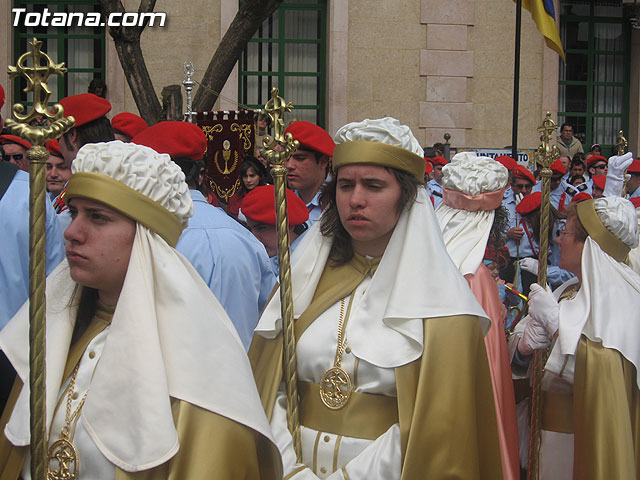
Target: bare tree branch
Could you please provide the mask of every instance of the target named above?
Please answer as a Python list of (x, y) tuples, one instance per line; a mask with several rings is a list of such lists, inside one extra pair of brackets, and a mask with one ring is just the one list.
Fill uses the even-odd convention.
[[(255, 33), (263, 21), (273, 13), (283, 0), (243, 0), (239, 10), (213, 56), (194, 98), (194, 110), (208, 110), (212, 109), (218, 95), (212, 92), (219, 92), (223, 87), (234, 66), (248, 42)], [(109, 27), (109, 32), (114, 41), (123, 70), (140, 114), (150, 126), (164, 118), (162, 105), (155, 93), (154, 87), (146, 66), (140, 45), (140, 38), (145, 26), (121, 27)], [(126, 12), (120, 0), (99, 0), (105, 15)], [(153, 12), (157, 0), (140, 0), (138, 12), (143, 13)]]
[[(140, 37), (145, 27), (109, 27), (109, 32), (114, 41), (117, 53), (128, 83), (141, 116), (150, 126), (163, 119), (163, 111), (159, 100), (155, 94), (153, 83), (148, 72), (140, 44)], [(121, 0), (101, 0), (103, 11), (108, 15), (114, 12), (125, 12)], [(155, 5), (155, 0), (141, 0), (139, 11), (152, 11)]]
[(216, 92), (220, 92), (244, 49), (263, 21), (272, 14), (283, 0), (246, 0), (241, 3), (239, 10), (215, 52), (204, 75), (200, 86), (196, 92), (193, 103), (193, 111), (200, 111), (211, 110), (216, 101), (218, 96)]

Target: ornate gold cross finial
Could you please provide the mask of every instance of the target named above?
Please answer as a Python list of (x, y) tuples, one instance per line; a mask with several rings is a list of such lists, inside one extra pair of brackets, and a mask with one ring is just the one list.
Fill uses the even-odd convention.
[[(33, 49), (21, 55), (18, 60), (16, 66), (8, 66), (8, 72), (11, 79), (21, 74), (28, 81), (24, 92), (33, 92), (33, 106), (27, 114), (22, 114), (25, 109), (22, 104), (14, 104), (13, 109), (13, 115), (16, 120), (8, 119), (5, 126), (15, 134), (30, 141), (34, 145), (43, 145), (47, 141), (58, 137), (67, 131), (74, 125), (75, 121), (72, 117), (63, 118), (63, 107), (58, 104), (54, 105), (52, 113), (48, 111), (48, 103), (51, 92), (46, 82), (51, 74), (63, 75), (67, 70), (63, 63), (55, 64), (47, 54), (41, 51), (42, 42), (34, 38), (29, 43)], [(48, 128), (30, 126), (29, 123), (40, 114), (52, 122)], [(30, 58), (33, 65), (27, 65)]]
[(284, 375), (287, 398), (287, 422), (288, 428), (292, 435), (293, 444), (298, 462), (302, 460), (297, 380), (296, 344), (294, 330), (293, 305), (289, 240), (289, 231), (286, 188), (286, 178), (287, 170), (283, 163), (297, 150), (300, 141), (294, 140), (291, 133), (284, 134), (285, 129), (283, 118), (284, 114), (293, 110), (293, 105), (284, 101), (278, 94), (278, 88), (273, 88), (271, 98), (265, 106), (264, 110), (269, 116), (274, 127), (274, 137), (265, 136), (263, 144), (265, 148), (263, 156), (267, 162), (274, 164), (271, 173), (274, 180), (275, 206), (278, 248), (280, 292), (282, 327)]
[[(291, 133), (284, 134), (285, 129), (283, 117), (286, 112), (292, 111), (294, 107), (291, 102), (285, 102), (283, 98), (278, 95), (279, 91), (277, 87), (272, 88), (272, 96), (265, 106), (264, 110), (269, 115), (274, 129), (274, 136), (265, 136), (263, 140), (263, 144), (265, 148), (264, 157), (266, 161), (277, 165), (281, 164), (299, 147), (299, 142), (293, 139)], [(275, 150), (277, 144), (283, 149), (281, 150)]]
[(623, 130), (619, 130), (616, 143), (614, 146), (616, 149), (617, 155), (620, 156), (625, 154), (628, 148), (628, 143), (627, 139), (623, 136)]
[(557, 148), (555, 145), (551, 145), (552, 134), (557, 128), (557, 124), (551, 117), (551, 113), (547, 112), (542, 124), (537, 130), (541, 135), (540, 137), (541, 143), (535, 154), (535, 161), (544, 167), (549, 167), (553, 162), (559, 158), (559, 153)]
[[(30, 346), (29, 353), (30, 419), (31, 479), (45, 479), (48, 463), (47, 458), (46, 399), (45, 284), (46, 248), (45, 214), (46, 208), (45, 163), (50, 155), (43, 145), (49, 140), (57, 138), (74, 126), (75, 122), (73, 117), (63, 118), (63, 107), (57, 103), (53, 108), (53, 114), (48, 111), (48, 102), (51, 92), (46, 82), (51, 74), (63, 75), (66, 70), (63, 64), (55, 64), (41, 49), (42, 43), (33, 38), (30, 43), (32, 50), (20, 56), (16, 67), (8, 66), (10, 79), (19, 75), (26, 77), (27, 85), (24, 92), (33, 92), (33, 106), (27, 115), (23, 115), (24, 106), (20, 104), (13, 105), (13, 115), (15, 119), (7, 119), (6, 126), (13, 133), (29, 141), (33, 146), (27, 150), (26, 155), (30, 165), (29, 186), (29, 242), (30, 248), (29, 277), (29, 316), (30, 320), (29, 329)], [(32, 126), (28, 124), (40, 114), (51, 121), (50, 127)], [(62, 467), (66, 460), (60, 457)], [(27, 65), (30, 58), (33, 65)]]

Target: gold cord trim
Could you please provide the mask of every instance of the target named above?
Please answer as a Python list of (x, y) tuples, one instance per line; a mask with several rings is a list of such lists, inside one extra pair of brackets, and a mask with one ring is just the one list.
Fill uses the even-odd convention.
[(334, 448), (333, 465), (333, 470), (331, 471), (335, 472), (338, 468), (338, 462), (339, 450), (341, 442), (341, 441), (343, 437), (344, 436), (338, 435), (335, 444)]

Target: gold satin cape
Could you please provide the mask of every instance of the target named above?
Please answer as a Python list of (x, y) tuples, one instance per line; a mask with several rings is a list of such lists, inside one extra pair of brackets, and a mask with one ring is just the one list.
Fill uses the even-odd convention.
[[(170, 479), (209, 480), (213, 479), (254, 480), (274, 480), (282, 478), (279, 455), (275, 446), (266, 437), (250, 428), (215, 413), (175, 398), (171, 398), (172, 413), (180, 444), (178, 452), (168, 461), (152, 469), (133, 473), (124, 471), (116, 467), (116, 480), (151, 480)], [(22, 387), (22, 381), (17, 377), (0, 421), (0, 480), (17, 480), (20, 476), (28, 446), (17, 447), (10, 443), (4, 434), (4, 429), (10, 418)], [(70, 349), (63, 378), (67, 379), (92, 339), (109, 324), (110, 319), (96, 315), (83, 335)]]
[[(402, 480), (435, 479), (502, 479), (501, 461), (492, 388), (484, 339), (478, 319), (470, 315), (424, 318), (424, 354), (414, 362), (395, 368), (399, 421), (403, 459)], [(299, 339), (305, 328), (321, 313), (336, 302), (353, 291), (371, 269), (370, 261), (356, 255), (352, 261), (339, 267), (326, 266), (310, 305), (295, 323), (295, 337)], [(248, 354), (267, 417), (271, 419), (276, 394), (282, 380), (283, 366), (282, 333), (270, 340), (255, 334)]]
[(576, 357), (573, 400), (574, 448), (573, 478), (583, 480), (640, 479), (640, 393), (636, 380), (636, 368), (616, 350), (603, 347), (601, 343), (594, 342), (582, 336), (579, 342)]

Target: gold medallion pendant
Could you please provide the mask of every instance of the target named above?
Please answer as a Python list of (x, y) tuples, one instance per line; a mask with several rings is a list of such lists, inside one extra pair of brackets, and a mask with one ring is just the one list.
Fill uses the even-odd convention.
[(324, 373), (321, 380), (320, 387), (320, 394), (323, 404), (330, 409), (334, 410), (338, 410), (344, 407), (348, 402), (350, 398), (352, 390), (352, 382), (348, 373), (340, 367), (332, 367)]
[(64, 438), (61, 438), (53, 443), (49, 449), (48, 456), (48, 461), (47, 480), (77, 480), (79, 471), (79, 458), (77, 449), (71, 442)]
[(345, 300), (344, 297), (341, 301), (338, 328), (338, 344), (333, 367), (329, 368), (323, 375), (320, 382), (320, 394), (321, 400), (326, 407), (333, 410), (338, 410), (344, 407), (349, 401), (353, 388), (352, 380), (347, 372), (341, 367), (343, 354), (346, 346), (346, 340), (344, 337), (344, 318)]
[(83, 396), (75, 410), (72, 413), (71, 409), (76, 379), (79, 368), (79, 362), (75, 367), (71, 376), (68, 388), (66, 407), (65, 424), (61, 431), (59, 439), (54, 442), (49, 448), (48, 453), (47, 480), (77, 480), (79, 477), (79, 454), (77, 448), (72, 444), (75, 428), (74, 420), (78, 418), (87, 396), (88, 390)]

